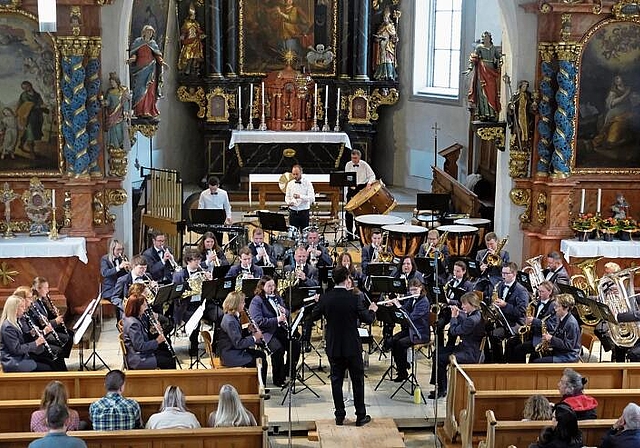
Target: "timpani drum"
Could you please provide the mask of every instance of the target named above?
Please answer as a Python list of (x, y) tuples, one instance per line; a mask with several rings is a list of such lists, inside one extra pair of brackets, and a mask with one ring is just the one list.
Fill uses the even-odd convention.
[(355, 221), (357, 222), (360, 238), (360, 240), (363, 245), (367, 245), (371, 243), (372, 230), (376, 228), (381, 229), (384, 225), (400, 225), (405, 223), (404, 219), (396, 216), (388, 215), (367, 214), (355, 217)]
[(455, 221), (459, 220), (460, 219), (469, 218), (469, 214), (463, 213), (448, 213), (442, 217), (442, 221), (443, 225), (451, 225), (455, 223)]
[(450, 256), (464, 257), (468, 257), (473, 250), (478, 231), (478, 227), (456, 224), (451, 225), (444, 225), (437, 228), (438, 232), (448, 232), (447, 240), (447, 244)]
[(466, 225), (476, 227), (479, 229), (478, 233), (478, 237), (476, 243), (476, 247), (478, 248), (484, 244), (484, 238), (488, 230), (491, 226), (491, 220), (483, 218), (463, 218), (461, 219), (457, 219), (453, 224)]
[(351, 213), (355, 216), (359, 216), (367, 214), (387, 214), (396, 207), (397, 203), (395, 199), (380, 179), (372, 183), (371, 188), (365, 188), (357, 193), (345, 206), (345, 210)]
[(421, 226), (409, 225), (384, 225), (382, 229), (389, 232), (388, 243), (389, 247), (395, 256), (402, 258), (409, 256), (416, 256), (418, 253), (421, 246), (424, 242), (428, 232), (427, 228)]

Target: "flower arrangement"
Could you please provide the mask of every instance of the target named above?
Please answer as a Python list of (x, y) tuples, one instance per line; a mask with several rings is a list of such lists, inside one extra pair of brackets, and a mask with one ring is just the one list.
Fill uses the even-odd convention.
[(585, 214), (580, 214), (572, 220), (571, 227), (574, 231), (581, 232), (589, 232), (595, 230), (598, 226), (600, 218), (590, 213)]
[(608, 217), (599, 221), (598, 226), (599, 230), (606, 233), (617, 233), (619, 229), (619, 223), (617, 219), (612, 217)]
[(632, 218), (627, 218), (623, 219), (619, 219), (618, 222), (618, 226), (620, 230), (625, 231), (629, 231), (634, 232), (638, 230), (638, 225), (636, 221)]

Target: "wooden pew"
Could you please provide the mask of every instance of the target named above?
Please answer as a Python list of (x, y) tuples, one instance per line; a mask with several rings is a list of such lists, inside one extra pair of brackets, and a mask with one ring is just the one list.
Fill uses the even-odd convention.
[(448, 193), (451, 195), (453, 210), (458, 213), (467, 213), (471, 217), (476, 217), (480, 216), (480, 202), (477, 195), (437, 166), (432, 166), (433, 173), (432, 188), (432, 193)]
[[(112, 448), (116, 447), (155, 448), (173, 448), (177, 447), (186, 448), (266, 448), (267, 444), (266, 430), (259, 426), (251, 427), (216, 428), (151, 430), (105, 431), (72, 431), (67, 434), (84, 439), (89, 448)], [(32, 441), (43, 436), (43, 433), (15, 432), (0, 434), (0, 445), (4, 448), (24, 448)]]
[[(39, 408), (41, 400), (32, 399), (28, 400), (10, 400), (0, 401), (0, 433), (11, 432), (30, 431), (30, 419), (31, 413)], [(196, 417), (202, 426), (206, 426), (209, 414), (216, 410), (219, 399), (218, 395), (212, 396), (199, 395), (186, 397), (187, 407)], [(263, 408), (263, 401), (259, 395), (240, 395), (242, 403), (254, 416), (258, 422), (266, 421)], [(144, 423), (148, 420), (151, 415), (159, 411), (163, 396), (151, 397), (145, 397), (129, 396), (140, 403)], [(69, 400), (69, 407), (79, 412), (81, 420), (89, 421), (89, 406), (97, 398), (73, 398)]]
[[(149, 397), (162, 396), (167, 386), (176, 385), (180, 387), (185, 395), (218, 395), (221, 386), (228, 383), (234, 385), (239, 394), (259, 394), (259, 384), (257, 368), (223, 368), (225, 369), (165, 370), (135, 370), (126, 372), (125, 395), (134, 395), (138, 397)], [(99, 398), (105, 394), (104, 383), (105, 372), (95, 372), (58, 372), (0, 373), (0, 400), (39, 399), (46, 385), (53, 380), (61, 381), (67, 388), (70, 398)]]
[[(513, 445), (525, 448), (531, 443), (535, 441), (543, 428), (552, 424), (552, 421), (536, 421), (530, 422), (501, 420), (497, 420), (492, 410), (487, 410), (486, 415), (487, 424), (486, 427), (486, 437), (479, 442), (478, 448), (505, 448)], [(583, 444), (586, 446), (598, 446), (603, 436), (611, 427), (617, 419), (580, 420), (579, 426), (583, 436)]]

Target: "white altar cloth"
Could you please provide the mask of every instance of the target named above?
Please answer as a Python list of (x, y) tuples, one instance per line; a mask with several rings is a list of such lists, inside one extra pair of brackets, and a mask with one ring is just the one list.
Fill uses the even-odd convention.
[(17, 236), (17, 238), (0, 240), (0, 258), (30, 258), (43, 257), (47, 258), (60, 257), (78, 257), (84, 264), (88, 263), (86, 247), (86, 241), (84, 237), (70, 237), (62, 236), (57, 240), (49, 240), (47, 236)]
[(304, 144), (311, 143), (320, 143), (343, 144), (350, 149), (351, 145), (349, 137), (345, 132), (315, 132), (305, 131), (301, 132), (287, 131), (232, 131), (229, 147), (231, 149), (237, 144), (249, 143), (249, 144), (272, 143), (286, 143), (293, 144), (300, 143)]
[(564, 254), (565, 259), (569, 262), (571, 257), (584, 258), (588, 258), (602, 256), (606, 258), (640, 258), (640, 242), (636, 241), (611, 241), (611, 242), (596, 240), (591, 240), (584, 242), (576, 240), (561, 240), (561, 250)]

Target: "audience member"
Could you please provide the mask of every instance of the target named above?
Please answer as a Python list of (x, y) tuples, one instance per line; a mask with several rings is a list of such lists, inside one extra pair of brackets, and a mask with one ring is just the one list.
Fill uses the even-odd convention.
[(46, 418), (49, 427), (49, 431), (43, 438), (35, 440), (28, 445), (29, 448), (87, 448), (85, 442), (78, 438), (69, 436), (66, 433), (67, 430), (65, 422), (69, 419), (68, 407), (58, 404), (53, 404), (47, 409)]
[(553, 421), (554, 425), (546, 427), (542, 430), (537, 442), (532, 443), (528, 448), (582, 448), (582, 434), (578, 427), (577, 418), (575, 413), (567, 404), (561, 403), (554, 406), (553, 413)]
[(537, 421), (550, 420), (552, 417), (552, 406), (548, 399), (542, 395), (537, 394), (529, 397), (525, 403), (523, 413), (523, 421)]
[(593, 419), (597, 418), (596, 411), (598, 403), (596, 399), (583, 393), (584, 386), (587, 382), (587, 379), (583, 377), (577, 372), (570, 368), (563, 370), (563, 375), (558, 383), (558, 389), (563, 398), (562, 402), (570, 406), (576, 413), (578, 420)]
[(119, 370), (112, 370), (105, 375), (105, 383), (106, 395), (102, 398), (92, 403), (89, 409), (89, 415), (92, 422), (94, 430), (122, 430), (139, 428), (143, 427), (142, 422), (140, 405), (134, 400), (123, 397), (125, 385), (125, 374)]
[(149, 429), (158, 429), (181, 428), (189, 429), (192, 428), (200, 428), (200, 424), (195, 415), (187, 410), (185, 397), (181, 389), (177, 386), (169, 385), (165, 391), (163, 401), (160, 408), (160, 412), (150, 416), (145, 428)]
[(640, 406), (632, 402), (625, 407), (620, 417), (614, 424), (612, 428), (603, 438), (599, 448), (628, 448), (640, 446)]
[(49, 428), (46, 418), (48, 409), (53, 405), (58, 405), (67, 408), (69, 417), (65, 423), (66, 429), (71, 431), (80, 429), (80, 424), (79, 415), (77, 411), (68, 408), (67, 403), (68, 399), (68, 395), (65, 385), (59, 381), (53, 380), (47, 385), (43, 392), (41, 400), (40, 408), (32, 413), (30, 427), (32, 432), (46, 432)]
[(231, 384), (226, 384), (221, 387), (219, 394), (219, 403), (216, 411), (211, 413), (209, 416), (207, 425), (211, 427), (227, 427), (250, 426), (257, 426), (255, 418), (243, 405), (236, 389)]

